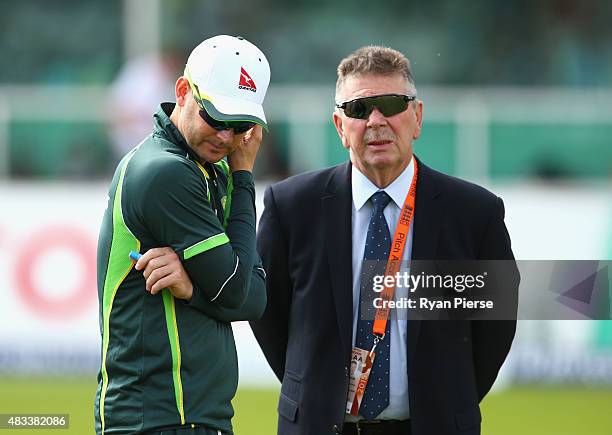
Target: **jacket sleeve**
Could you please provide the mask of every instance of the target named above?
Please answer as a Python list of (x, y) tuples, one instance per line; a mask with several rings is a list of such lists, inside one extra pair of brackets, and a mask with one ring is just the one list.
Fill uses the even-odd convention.
[[(186, 303), (218, 321), (223, 322), (245, 321), (258, 320), (262, 315), (266, 305), (266, 275), (260, 260), (253, 268), (250, 283), (250, 287), (246, 299), (242, 305), (236, 308), (226, 308), (217, 304), (203, 303), (195, 304), (191, 301)], [(199, 289), (193, 291), (199, 294), (203, 294)]]
[(498, 272), (503, 273), (503, 287), (496, 290), (505, 292), (503, 302), (513, 305), (507, 309), (513, 312), (513, 320), (502, 320), (472, 321), (472, 347), (479, 401), (483, 399), (492, 386), (503, 363), (508, 355), (516, 330), (516, 316), (518, 300), (518, 289), (520, 278), (511, 248), (510, 238), (504, 222), (504, 207), (502, 199), (498, 198), (494, 210), (490, 218), (479, 250), (478, 259), (483, 260), (508, 260), (497, 263)]
[(255, 237), (255, 210), (254, 199), (255, 193), (252, 174), (244, 170), (232, 173), (234, 186), (227, 228), (223, 228), (208, 199), (203, 177), (189, 161), (175, 159), (155, 168), (150, 179), (142, 189), (142, 217), (158, 246), (170, 246), (178, 253), (194, 285), (194, 293), (190, 302), (196, 309), (211, 304), (230, 309), (242, 307), (247, 299), (256, 258)]
[(252, 330), (270, 366), (278, 378), (282, 382), (285, 366), (285, 360), (288, 340), (289, 314), (291, 302), (292, 288), (289, 273), (287, 241), (284, 236), (281, 220), (276, 207), (273, 188), (269, 187), (265, 192), (264, 201), (264, 210), (260, 220), (257, 238), (257, 246), (267, 273), (266, 284), (268, 303), (261, 319), (250, 322)]

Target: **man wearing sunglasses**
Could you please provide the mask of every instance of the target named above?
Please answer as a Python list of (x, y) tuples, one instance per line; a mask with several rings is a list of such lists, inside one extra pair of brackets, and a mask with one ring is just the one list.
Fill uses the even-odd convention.
[(102, 354), (95, 405), (95, 427), (98, 434), (128, 433), (165, 434), (231, 434), (232, 400), (235, 394), (238, 378), (236, 354), (230, 321), (253, 320), (261, 315), (265, 306), (265, 274), (255, 248), (255, 193), (252, 172), (266, 122), (262, 105), (270, 79), (270, 69), (264, 53), (243, 38), (222, 35), (208, 39), (196, 47), (188, 58), (184, 74), (175, 83), (176, 103), (162, 103), (154, 116), (154, 131), (122, 159), (113, 178), (98, 244), (98, 284)]
[[(401, 262), (400, 272), (415, 260), (513, 260), (502, 201), (485, 189), (430, 169), (413, 155), (413, 142), (419, 138), (423, 123), (423, 102), (419, 101), (409, 62), (404, 55), (390, 48), (372, 46), (361, 48), (343, 60), (339, 65), (333, 121), (343, 147), (348, 151), (348, 162), (334, 167), (292, 177), (268, 187), (264, 199), (265, 208), (258, 229), (258, 249), (266, 269), (268, 301), (264, 316), (250, 325), (270, 365), (282, 384), (278, 407), (278, 434), (283, 435), (335, 434), (352, 435), (439, 435), (480, 434), (480, 402), (492, 385), (509, 350), (515, 331), (515, 321), (415, 320), (392, 309), (389, 317), (375, 317), (371, 302), (373, 275), (385, 276), (385, 267), (394, 267), (393, 252)], [(505, 283), (510, 294), (517, 294), (518, 274), (513, 261)], [(397, 298), (407, 295), (407, 288), (391, 288)]]

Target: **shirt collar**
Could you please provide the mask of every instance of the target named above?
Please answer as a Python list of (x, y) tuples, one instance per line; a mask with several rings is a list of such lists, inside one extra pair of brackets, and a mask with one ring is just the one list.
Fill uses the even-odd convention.
[(354, 207), (357, 211), (360, 210), (373, 194), (380, 190), (385, 191), (391, 198), (398, 208), (402, 209), (405, 199), (408, 194), (414, 174), (414, 156), (409, 164), (395, 180), (388, 186), (384, 189), (380, 189), (353, 165), (351, 173), (352, 194)]

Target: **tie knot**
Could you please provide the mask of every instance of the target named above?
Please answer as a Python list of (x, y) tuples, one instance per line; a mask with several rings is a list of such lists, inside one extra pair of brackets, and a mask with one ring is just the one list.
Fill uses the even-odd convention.
[(384, 210), (391, 200), (390, 196), (384, 191), (378, 191), (372, 195), (370, 199), (372, 203), (374, 208), (374, 212), (381, 212)]

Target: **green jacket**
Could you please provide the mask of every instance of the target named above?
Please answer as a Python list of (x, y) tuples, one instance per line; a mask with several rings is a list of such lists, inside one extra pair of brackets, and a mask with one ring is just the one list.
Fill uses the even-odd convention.
[[(97, 274), (102, 342), (102, 358), (95, 404), (95, 425), (97, 434), (133, 433), (160, 427), (200, 424), (231, 433), (232, 402), (236, 391), (238, 378), (237, 356), (230, 321), (255, 320), (261, 316), (266, 305), (265, 274), (255, 248), (255, 193), (252, 174), (246, 171), (230, 172), (226, 162), (198, 164), (196, 157), (169, 118), (174, 104), (164, 103), (155, 115), (154, 132), (122, 159), (113, 177), (99, 238), (97, 261)], [(193, 298), (188, 302), (174, 298), (167, 288), (155, 295), (147, 293), (142, 271), (136, 271), (129, 256), (131, 250), (143, 253), (153, 247), (171, 246), (180, 257), (194, 284)]]

